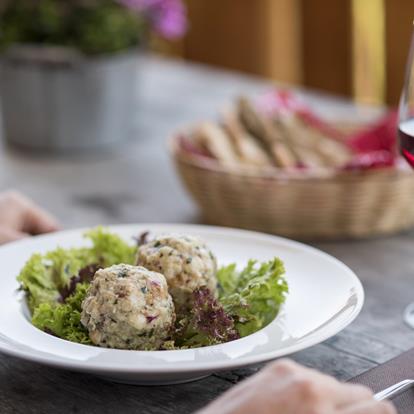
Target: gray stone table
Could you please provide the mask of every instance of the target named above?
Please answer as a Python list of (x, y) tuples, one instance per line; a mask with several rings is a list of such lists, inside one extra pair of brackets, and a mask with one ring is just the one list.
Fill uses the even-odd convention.
[[(166, 141), (173, 130), (190, 122), (216, 117), (220, 108), (240, 93), (254, 95), (269, 87), (269, 83), (255, 78), (194, 65), (148, 57), (141, 59), (142, 79), (138, 89), (135, 126), (128, 141), (111, 153), (58, 157), (24, 154), (4, 147), (0, 148), (0, 189), (16, 188), (24, 192), (58, 216), (66, 228), (101, 224), (140, 222), (201, 222), (197, 210), (180, 184), (166, 150)], [(405, 305), (414, 299), (414, 263), (411, 259), (414, 252), (414, 233), (404, 233), (393, 237), (352, 242), (330, 242), (313, 244), (348, 264), (360, 277), (366, 290), (366, 304), (358, 320), (334, 338), (292, 356), (295, 360), (341, 379), (346, 380), (387, 360), (414, 346), (414, 332), (404, 325), (401, 316)], [(0, 355), (0, 410), (1, 414), (16, 413), (179, 413), (190, 413), (207, 403), (245, 377), (257, 371), (261, 367), (256, 366), (229, 372), (221, 372), (199, 381), (182, 385), (149, 388), (113, 384), (90, 376), (58, 370)], [(344, 99), (325, 96), (307, 91), (300, 91), (304, 97), (326, 116), (336, 119), (367, 120), (379, 112), (368, 108), (356, 108)]]

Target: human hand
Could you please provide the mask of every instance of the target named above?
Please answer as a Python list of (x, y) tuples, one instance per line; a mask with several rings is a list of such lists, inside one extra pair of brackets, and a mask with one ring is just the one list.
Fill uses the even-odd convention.
[(378, 402), (373, 399), (373, 394), (368, 388), (358, 385), (341, 383), (330, 377), (313, 370), (301, 366), (289, 360), (280, 360), (269, 365), (260, 372), (227, 392), (197, 414), (252, 414), (367, 414), (397, 414), (394, 408), (390, 402)]
[(20, 193), (13, 191), (8, 191), (0, 194), (0, 244), (20, 239), (32, 235), (50, 232), (58, 230), (59, 226), (55, 218), (35, 204), (35, 203)]

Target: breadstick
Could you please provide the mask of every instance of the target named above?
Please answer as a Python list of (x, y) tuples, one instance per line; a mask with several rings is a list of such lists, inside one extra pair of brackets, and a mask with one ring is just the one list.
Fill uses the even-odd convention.
[(292, 144), (302, 163), (306, 165), (310, 164), (309, 160), (312, 159), (313, 166), (326, 167), (336, 167), (344, 165), (351, 158), (351, 152), (345, 145), (340, 142), (325, 135), (315, 128), (303, 122), (299, 117), (293, 115), (288, 117), (280, 117), (276, 120), (281, 123), (288, 132)]
[(281, 167), (292, 167), (296, 166), (296, 161), (293, 155), (284, 144), (279, 132), (274, 127), (271, 120), (262, 116), (246, 98), (240, 97), (238, 103), (238, 111), (240, 119), (250, 133), (260, 142), (272, 159), (276, 166)]
[(211, 122), (203, 122), (198, 125), (195, 130), (193, 135), (195, 142), (207, 150), (218, 160), (224, 164), (233, 165), (240, 163), (237, 154), (233, 148), (229, 138), (225, 131), (218, 125)]
[(231, 111), (225, 111), (222, 116), (223, 126), (229, 137), (233, 145), (233, 146), (241, 161), (247, 164), (261, 166), (270, 165), (271, 161), (265, 151), (247, 131), (243, 126), (235, 113)]

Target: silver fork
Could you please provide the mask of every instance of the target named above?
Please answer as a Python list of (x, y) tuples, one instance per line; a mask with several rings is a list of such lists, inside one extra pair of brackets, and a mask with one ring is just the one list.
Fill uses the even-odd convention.
[(379, 401), (386, 399), (390, 399), (394, 398), (398, 395), (409, 389), (414, 386), (414, 380), (410, 379), (406, 379), (387, 388), (375, 394), (373, 398)]

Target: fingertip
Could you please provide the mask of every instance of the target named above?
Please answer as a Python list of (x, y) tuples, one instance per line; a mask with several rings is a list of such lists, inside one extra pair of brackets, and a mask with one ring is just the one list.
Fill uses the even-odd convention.
[(45, 229), (43, 229), (45, 233), (49, 233), (58, 231), (62, 230), (62, 228), (60, 224), (56, 219), (52, 218), (50, 218), (48, 223), (45, 223), (44, 228)]
[(39, 234), (55, 232), (60, 230), (61, 226), (57, 219), (52, 215), (48, 212), (41, 208), (33, 204), (27, 212), (26, 223), (25, 230), (33, 234)]

